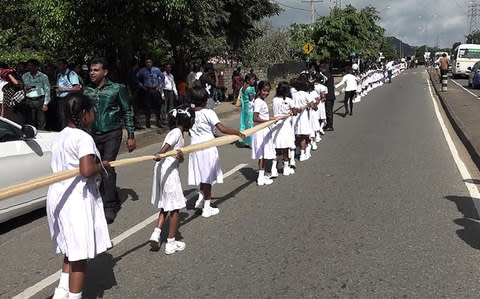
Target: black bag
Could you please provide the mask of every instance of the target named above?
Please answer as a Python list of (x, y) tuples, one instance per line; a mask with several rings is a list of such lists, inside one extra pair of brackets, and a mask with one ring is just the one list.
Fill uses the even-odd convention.
[(6, 107), (13, 107), (22, 102), (25, 98), (25, 90), (16, 88), (13, 84), (9, 83), (2, 88), (3, 94), (3, 102)]

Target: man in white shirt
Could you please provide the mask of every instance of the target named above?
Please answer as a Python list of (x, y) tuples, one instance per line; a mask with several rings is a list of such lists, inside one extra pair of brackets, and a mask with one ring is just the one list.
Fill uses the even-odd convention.
[(59, 59), (57, 66), (58, 71), (56, 83), (54, 87), (56, 91), (55, 107), (57, 111), (57, 129), (60, 131), (68, 125), (65, 114), (66, 97), (71, 93), (76, 92), (81, 92), (81, 88), (79, 81), (78, 75), (74, 71), (69, 69), (67, 61), (64, 59)]
[(389, 83), (393, 82), (391, 81), (392, 77), (392, 73), (394, 69), (394, 61), (389, 61), (386, 66), (387, 71), (388, 75)]
[(178, 93), (175, 82), (173, 74), (171, 73), (172, 69), (171, 65), (167, 64), (165, 67), (165, 73), (164, 71), (165, 81), (165, 85), (163, 89), (162, 99), (165, 101), (163, 107), (167, 107), (165, 113), (168, 113), (173, 107), (174, 109), (175, 104), (178, 100)]
[(357, 85), (357, 78), (351, 73), (353, 72), (351, 67), (346, 67), (344, 72), (345, 74), (341, 82), (335, 85), (337, 89), (341, 86), (345, 84), (345, 91), (344, 102), (345, 112), (344, 117), (348, 114), (352, 115), (353, 113), (353, 100), (356, 95)]

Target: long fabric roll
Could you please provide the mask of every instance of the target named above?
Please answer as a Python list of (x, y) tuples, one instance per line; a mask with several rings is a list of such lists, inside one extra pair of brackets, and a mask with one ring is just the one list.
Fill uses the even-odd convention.
[[(6, 187), (0, 189), (0, 200), (5, 199), (43, 187), (47, 186), (60, 181), (76, 176), (80, 174), (79, 168), (76, 169), (60, 172), (49, 175)], [(180, 150), (185, 154), (201, 150), (215, 146), (220, 146), (237, 141), (239, 137), (235, 135), (228, 135), (219, 137), (209, 141), (187, 146)], [(112, 167), (120, 167), (146, 161), (153, 160), (154, 156), (152, 154), (147, 156), (143, 156), (118, 160), (110, 163)], [(288, 118), (289, 116), (285, 115), (243, 131), (241, 132), (246, 136), (250, 136), (256, 132), (273, 124), (280, 120)], [(177, 155), (177, 150), (172, 150), (160, 155), (163, 158)]]

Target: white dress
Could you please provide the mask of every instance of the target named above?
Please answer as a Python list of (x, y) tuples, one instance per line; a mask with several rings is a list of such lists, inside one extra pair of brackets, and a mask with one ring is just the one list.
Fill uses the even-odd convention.
[[(299, 113), (296, 121), (295, 132), (296, 135), (310, 135), (313, 131), (310, 123), (309, 116), (309, 107)], [(300, 109), (312, 101), (312, 97), (310, 97), (308, 93), (304, 91), (297, 91), (293, 96), (296, 106)]]
[[(97, 255), (105, 251), (112, 246), (104, 213), (102, 199), (94, 177), (86, 178), (79, 174), (78, 176), (55, 183), (49, 187), (46, 208), (51, 237), (56, 253), (64, 254), (70, 262), (94, 258)], [(99, 156), (93, 138), (87, 133), (79, 129), (66, 127), (58, 135), (52, 143), (52, 159), (51, 166), (54, 173), (79, 168), (80, 158), (90, 155)]]
[[(178, 167), (179, 163), (175, 156), (170, 156), (155, 163), (154, 171), (151, 203), (158, 208), (162, 209), (166, 212), (181, 209), (186, 207), (186, 201), (181, 184)], [(166, 144), (169, 144), (172, 149), (176, 150), (181, 149), (184, 145), (184, 140), (182, 131), (178, 128), (175, 128), (170, 131), (165, 138), (162, 147)]]
[[(268, 127), (256, 132), (252, 136), (252, 159), (273, 159), (276, 157), (275, 148), (273, 144), (273, 130), (269, 127)], [(254, 113), (259, 113), (259, 118), (263, 120), (269, 120), (269, 115), (268, 106), (266, 102), (260, 98), (256, 98), (253, 104)], [(255, 123), (256, 126), (261, 123)]]
[[(278, 121), (274, 128), (273, 137), (274, 147), (278, 149), (283, 149), (287, 148), (294, 149), (295, 147), (295, 137), (293, 127), (290, 118), (283, 120)], [(284, 115), (288, 115), (295, 106), (292, 99), (288, 97), (284, 99), (276, 96), (273, 100), (273, 113), (275, 117)]]
[[(320, 104), (317, 106), (317, 110), (311, 109), (309, 111), (309, 119), (312, 130), (312, 131), (310, 135), (311, 137), (315, 137), (315, 132), (319, 131), (320, 129), (320, 125), (319, 120), (320, 118), (319, 111), (318, 107)], [(318, 98), (322, 97), (320, 96), (322, 95), (318, 94), (316, 90), (312, 90), (309, 95), (310, 99), (311, 102), (315, 102), (316, 103)]]
[[(318, 106), (318, 111), (319, 119), (321, 120), (325, 120), (326, 118), (326, 112), (325, 105), (325, 101), (321, 101)], [(320, 96), (323, 94), (327, 95), (328, 93), (328, 89), (325, 85), (321, 84), (316, 84), (315, 87), (315, 89)]]
[[(204, 150), (190, 153), (189, 157), (188, 172), (188, 185), (200, 185), (200, 183), (212, 184), (215, 180), (218, 183), (223, 183), (223, 174), (221, 169), (218, 151), (216, 147), (211, 147)], [(191, 144), (197, 144), (215, 139), (213, 132), (216, 125), (221, 122), (214, 110), (204, 108), (195, 112), (195, 122), (190, 130), (191, 138)]]

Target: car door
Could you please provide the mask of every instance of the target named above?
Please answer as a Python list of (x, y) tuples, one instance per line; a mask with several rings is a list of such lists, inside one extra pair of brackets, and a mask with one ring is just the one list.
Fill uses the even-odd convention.
[[(20, 183), (39, 177), (51, 174), (50, 162), (51, 160), (51, 140), (58, 133), (50, 132), (39, 132), (34, 138), (28, 139), (23, 139), (21, 129), (0, 117), (0, 188)], [(0, 223), (15, 217), (45, 206), (45, 203), (48, 187), (44, 187), (27, 193), (18, 195), (4, 200), (0, 200)]]

